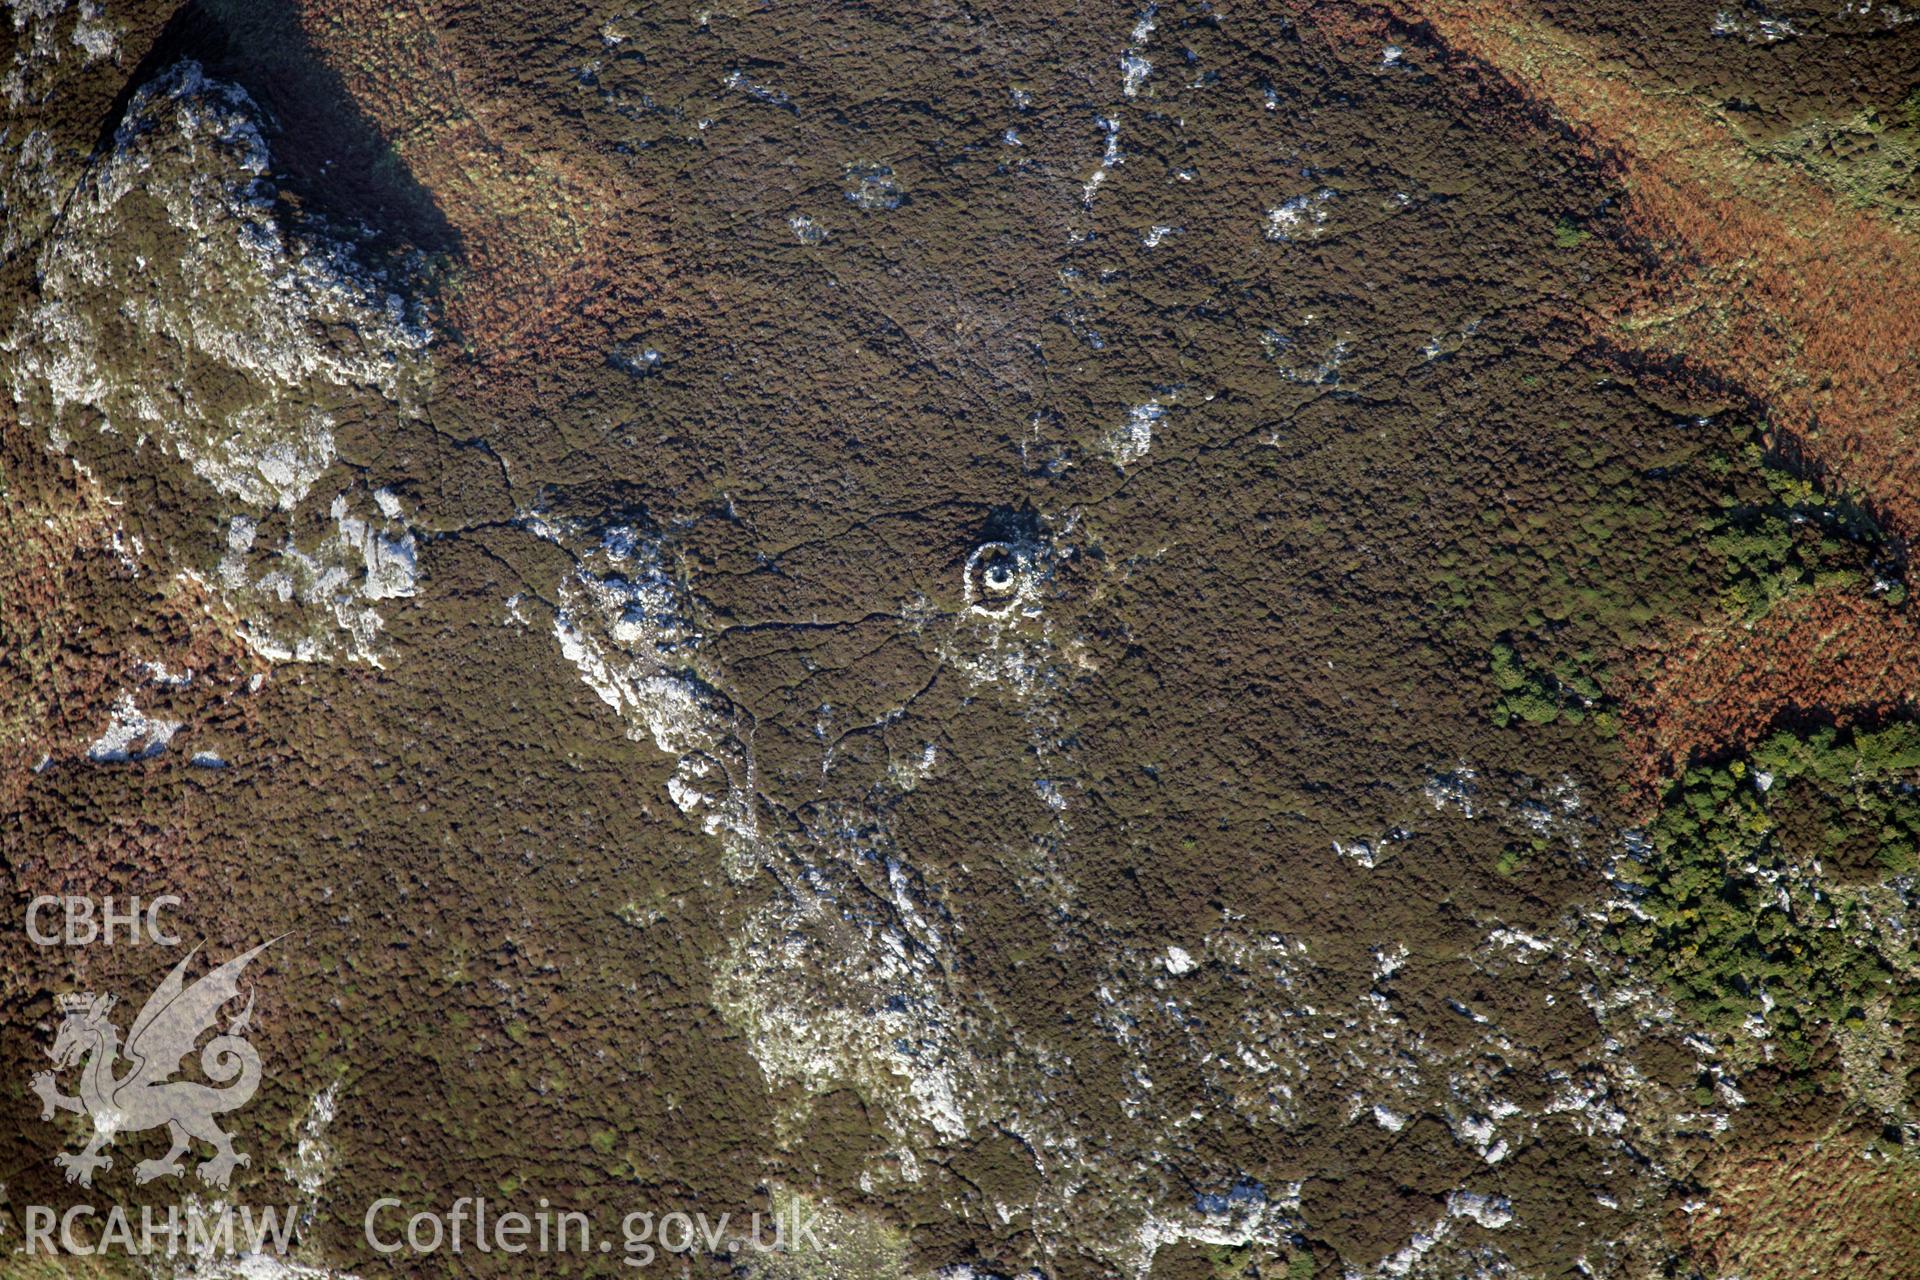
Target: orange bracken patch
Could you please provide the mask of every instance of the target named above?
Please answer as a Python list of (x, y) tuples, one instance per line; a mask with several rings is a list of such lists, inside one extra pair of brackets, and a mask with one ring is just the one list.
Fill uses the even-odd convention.
[(1627, 716), (1628, 736), (1647, 786), (1673, 775), (1695, 756), (1750, 746), (1779, 724), (1816, 715), (1841, 725), (1880, 717), (1912, 706), (1920, 692), (1920, 627), (1912, 613), (1869, 598), (1827, 590), (1784, 601), (1753, 624), (1697, 633), (1681, 646), (1663, 655)]
[(1920, 1177), (1904, 1157), (1870, 1159), (1863, 1155), (1869, 1135), (1859, 1130), (1816, 1138), (1785, 1138), (1762, 1145), (1742, 1145), (1729, 1150), (1706, 1171), (1710, 1188), (1705, 1204), (1672, 1215), (1669, 1226), (1675, 1237), (1689, 1242), (1696, 1264), (1708, 1275), (1762, 1278), (1827, 1276), (1858, 1280), (1910, 1280), (1920, 1259)]

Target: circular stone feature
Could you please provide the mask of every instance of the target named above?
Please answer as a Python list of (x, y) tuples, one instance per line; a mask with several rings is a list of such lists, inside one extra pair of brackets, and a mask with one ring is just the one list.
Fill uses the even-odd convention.
[(996, 615), (1006, 612), (1027, 590), (1030, 585), (1026, 557), (1009, 543), (990, 541), (977, 546), (967, 560), (964, 584), (965, 599), (976, 611)]

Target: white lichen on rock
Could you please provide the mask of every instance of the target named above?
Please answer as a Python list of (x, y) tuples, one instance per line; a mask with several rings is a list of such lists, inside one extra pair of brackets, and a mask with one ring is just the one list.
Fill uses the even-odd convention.
[(586, 685), (619, 717), (629, 740), (650, 742), (660, 751), (678, 758), (667, 790), (675, 805), (723, 843), (731, 875), (751, 874), (759, 831), (754, 801), (752, 757), (730, 701), (699, 674), (697, 662), (701, 641), (691, 600), (669, 568), (669, 555), (660, 539), (624, 524), (594, 530), (578, 523), (528, 516), (521, 522), (530, 532), (569, 551), (576, 567), (555, 587), (551, 630), (562, 654)]
[(119, 763), (147, 759), (163, 752), (181, 727), (181, 723), (150, 717), (139, 709), (131, 692), (123, 692), (115, 702), (107, 729), (87, 748), (87, 759), (96, 763)]
[(1142, 404), (1132, 406), (1124, 423), (1107, 434), (1105, 441), (1106, 450), (1116, 466), (1127, 466), (1146, 456), (1151, 447), (1154, 424), (1165, 418), (1166, 410), (1157, 400), (1150, 400)]
[(373, 604), (413, 596), (417, 588), (417, 542), (396, 499), (375, 496), (367, 511), (364, 492), (350, 491), (337, 494), (327, 510), (333, 527), (302, 545), (297, 527), (289, 521), (278, 540), (262, 541), (262, 521), (243, 513), (229, 518), (224, 551), (215, 571), (215, 583), (240, 619), (239, 635), (257, 652), (274, 661), (318, 661), (338, 657), (380, 665), (385, 651), (381, 638), (386, 621)]
[(1144, 10), (1131, 31), (1129, 45), (1120, 60), (1123, 94), (1129, 98), (1135, 97), (1152, 71), (1152, 62), (1144, 56), (1144, 48), (1155, 28), (1156, 6), (1150, 4)]
[[(770, 1084), (797, 1085), (810, 1097), (851, 1082), (876, 1103), (889, 1132), (907, 1145), (964, 1139), (971, 1129), (969, 1100), (979, 1092), (946, 979), (945, 943), (923, 888), (900, 861), (882, 824), (850, 818), (838, 830), (813, 833), (812, 863), (789, 883), (786, 895), (750, 918), (715, 977), (714, 999), (730, 1021), (748, 1033), (750, 1046)], [(884, 914), (852, 928), (834, 906), (836, 880), (871, 857), (885, 867)]]
[(1268, 240), (1285, 243), (1317, 237), (1321, 233), (1329, 219), (1328, 205), (1338, 194), (1332, 189), (1323, 187), (1312, 192), (1293, 197), (1270, 209), (1266, 213), (1264, 233)]
[(11, 29), (4, 63), (0, 63), (0, 96), (6, 103), (8, 120), (0, 123), (0, 257), (10, 258), (27, 249), (53, 225), (86, 157), (71, 133), (64, 144), (56, 141), (46, 109), (61, 102), (68, 88), (94, 64), (119, 57), (124, 28), (110, 17), (99, 0), (8, 0), (6, 22)]

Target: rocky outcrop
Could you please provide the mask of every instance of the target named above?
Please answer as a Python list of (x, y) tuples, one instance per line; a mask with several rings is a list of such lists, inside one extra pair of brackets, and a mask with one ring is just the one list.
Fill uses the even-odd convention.
[[(214, 580), (262, 653), (275, 658), (373, 657), (379, 622), (367, 605), (411, 591), (413, 545), (392, 499), (349, 519), (344, 491), (357, 485), (335, 468), (339, 423), (404, 412), (426, 370), (429, 324), (398, 268), (372, 267), (353, 238), (278, 201), (262, 112), (242, 88), (210, 78), (191, 60), (179, 62), (136, 90), (107, 150), (96, 158), (37, 257), (38, 289), (15, 314), (3, 345), (6, 381), (25, 426), (99, 476), (111, 495), (130, 476), (156, 475), (206, 502), (192, 504), (204, 541), (168, 549), (169, 567)], [(316, 542), (309, 525), (337, 524)]]

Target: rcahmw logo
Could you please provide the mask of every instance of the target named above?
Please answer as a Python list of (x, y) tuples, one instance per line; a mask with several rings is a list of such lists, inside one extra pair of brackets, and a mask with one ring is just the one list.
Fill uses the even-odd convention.
[[(64, 995), (57, 1004), (63, 1016), (49, 1054), (56, 1067), (33, 1076), (30, 1089), (43, 1101), (42, 1120), (53, 1120), (59, 1112), (80, 1113), (91, 1120), (91, 1133), (81, 1152), (61, 1152), (53, 1158), (70, 1182), (89, 1187), (96, 1172), (113, 1166), (106, 1149), (122, 1136), (164, 1127), (172, 1144), (163, 1157), (141, 1161), (133, 1171), (138, 1185), (183, 1173), (182, 1159), (196, 1140), (212, 1148), (212, 1155), (195, 1170), (201, 1183), (225, 1189), (234, 1168), (251, 1162), (214, 1118), (242, 1107), (253, 1097), (262, 1075), (259, 1053), (245, 1037), (253, 1011), (253, 997), (201, 1051), (198, 1064), (208, 1083), (173, 1078), (203, 1035), (216, 1027), (222, 1009), (240, 996), (239, 978), (271, 941), (235, 957), (189, 985), (184, 977), (199, 947), (179, 962), (144, 1003), (123, 1037), (110, 1016), (115, 997), (90, 993)], [(79, 1076), (74, 1094), (61, 1093), (56, 1074), (78, 1066)]]
[[(103, 1215), (91, 1205), (79, 1204), (60, 1212), (47, 1205), (28, 1205), (25, 1213), (24, 1252), (29, 1255), (43, 1254), (82, 1257), (115, 1254), (152, 1257), (196, 1257), (242, 1254), (286, 1256), (293, 1244), (297, 1213), (290, 1207), (216, 1206), (212, 1212), (197, 1205), (140, 1206), (137, 1211), (113, 1204)], [(98, 1235), (88, 1239), (89, 1227), (97, 1219)]]

